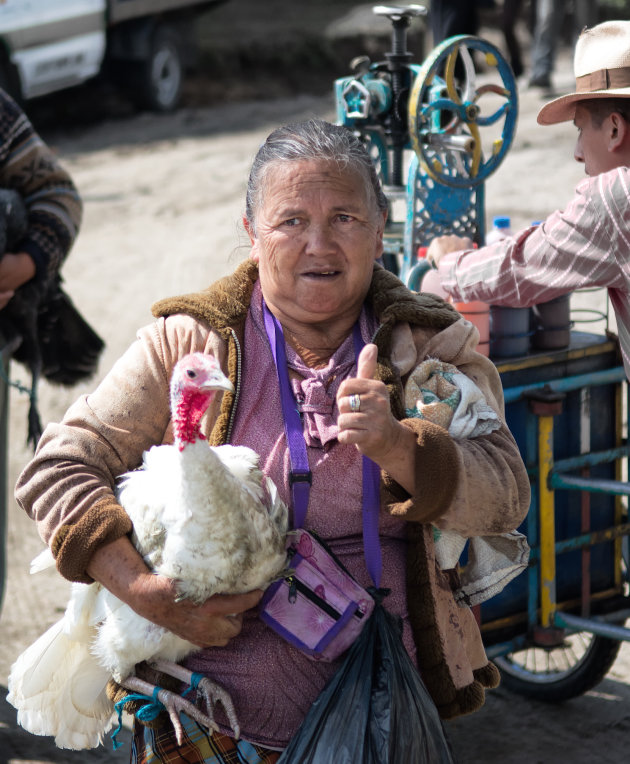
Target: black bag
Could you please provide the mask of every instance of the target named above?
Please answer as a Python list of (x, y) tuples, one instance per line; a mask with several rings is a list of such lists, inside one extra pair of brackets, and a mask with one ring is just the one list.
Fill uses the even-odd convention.
[(278, 764), (370, 764), (453, 764), (454, 760), (436, 708), (417, 670), (403, 646), (401, 621), (377, 602), (371, 618), (349, 651), (339, 669), (315, 701), (301, 725), (280, 758)]
[(72, 386), (80, 381), (89, 379), (97, 370), (99, 358), (105, 346), (104, 342), (79, 312), (71, 299), (61, 287), (61, 278), (57, 277), (41, 304), (38, 316), (38, 335), (42, 360), (42, 374), (49, 382), (65, 386)]

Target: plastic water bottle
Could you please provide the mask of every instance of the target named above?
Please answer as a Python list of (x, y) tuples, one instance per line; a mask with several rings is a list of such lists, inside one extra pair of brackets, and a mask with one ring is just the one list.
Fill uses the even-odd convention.
[(486, 237), (486, 244), (491, 244), (499, 240), (512, 236), (511, 225), (511, 221), (510, 217), (504, 216), (497, 216), (493, 218), (493, 225)]

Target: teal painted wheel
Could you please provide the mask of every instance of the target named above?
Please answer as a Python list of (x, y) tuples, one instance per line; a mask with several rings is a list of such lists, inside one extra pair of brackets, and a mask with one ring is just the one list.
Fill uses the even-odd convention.
[[(515, 79), (509, 65), (497, 48), (483, 39), (462, 35), (444, 40), (426, 59), (414, 81), (409, 100), (409, 129), (411, 145), (418, 157), (424, 170), (435, 182), (454, 187), (469, 188), (482, 184), (503, 160), (512, 142), (516, 127), (518, 111), (518, 97)], [(476, 62), (483, 71), (477, 73)]]

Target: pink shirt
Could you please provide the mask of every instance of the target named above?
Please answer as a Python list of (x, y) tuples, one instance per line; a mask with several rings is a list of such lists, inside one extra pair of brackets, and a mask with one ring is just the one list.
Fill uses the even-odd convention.
[[(314, 662), (286, 642), (262, 622), (254, 612), (245, 616), (242, 633), (225, 647), (204, 650), (186, 660), (186, 665), (215, 679), (230, 692), (238, 714), (243, 738), (270, 748), (284, 748), (339, 663)], [(371, 586), (363, 554), (361, 493), (361, 458), (355, 447), (340, 445), (337, 440), (335, 393), (343, 378), (356, 374), (353, 340), (351, 335), (335, 353), (326, 369), (307, 369), (292, 348), (286, 347), (289, 366), (303, 374), (305, 378), (293, 377), (292, 385), (303, 410), (307, 449), (313, 480), (305, 527), (321, 535), (354, 577), (364, 586)], [(277, 376), (263, 323), (260, 288), (256, 284), (245, 329), (242, 386), (231, 443), (250, 446), (260, 454), (262, 470), (274, 480), (282, 497), (290, 506), (289, 475), (289, 457), (285, 439)], [(379, 527), (383, 559), (382, 586), (392, 589), (384, 604), (389, 610), (403, 617), (405, 647), (415, 660), (415, 649), (407, 617), (405, 589), (406, 536), (404, 523), (382, 512)], [(377, 325), (364, 311), (360, 323), (363, 339), (368, 343)]]
[(524, 307), (535, 305), (584, 287), (607, 287), (616, 316), (620, 343), (626, 374), (630, 377), (630, 167), (621, 167), (579, 182), (574, 197), (565, 210), (554, 212), (542, 225), (525, 229), (513, 237), (479, 249), (452, 253), (441, 259), (439, 269), (443, 288), (458, 301), (480, 300), (491, 304)]

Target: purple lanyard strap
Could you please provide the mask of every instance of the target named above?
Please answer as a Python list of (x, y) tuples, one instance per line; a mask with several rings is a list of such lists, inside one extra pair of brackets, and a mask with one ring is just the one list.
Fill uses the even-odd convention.
[[(290, 478), (295, 528), (303, 527), (306, 518), (312, 481), (312, 476), (309, 466), (301, 418), (289, 379), (284, 337), (281, 325), (268, 309), (263, 299), (263, 310), (265, 327), (278, 375), (285, 432), (291, 463)], [(382, 570), (381, 550), (378, 529), (380, 506), (379, 502), (380, 486), (380, 469), (376, 463), (364, 455), (362, 461), (362, 506), (364, 553), (367, 568), (375, 587), (379, 588)], [(357, 359), (364, 344), (357, 321), (353, 329), (353, 334), (355, 353)]]

